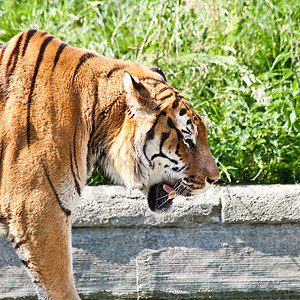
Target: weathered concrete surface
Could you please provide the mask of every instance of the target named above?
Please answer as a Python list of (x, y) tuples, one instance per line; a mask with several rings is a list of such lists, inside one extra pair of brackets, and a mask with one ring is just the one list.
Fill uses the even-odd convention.
[(222, 203), (222, 221), (225, 223), (266, 223), (271, 224), (300, 222), (300, 185), (254, 185), (252, 186), (232, 186), (223, 188), (221, 199)]
[[(300, 249), (299, 186), (272, 186), (248, 187), (217, 187), (191, 200), (176, 199), (172, 214), (154, 215), (147, 207), (147, 202), (137, 191), (126, 197), (126, 190), (119, 187), (108, 187), (86, 188), (82, 201), (73, 216), (73, 254), (75, 281), (79, 292), (85, 294), (102, 291), (107, 291), (117, 295), (135, 294), (137, 296), (149, 291), (182, 295), (205, 294), (223, 295), (224, 299), (235, 293), (234, 299), (238, 299), (236, 293), (256, 293), (254, 298), (259, 298), (260, 293), (270, 293), (274, 296), (284, 294), (286, 299), (300, 298)], [(0, 238), (0, 299), (4, 297), (15, 297), (35, 294), (26, 271), (22, 267), (9, 242), (4, 238)], [(152, 299), (161, 299), (157, 295)], [(269, 202), (277, 201), (277, 205)]]
[(157, 214), (153, 213), (148, 209), (147, 202), (141, 192), (137, 191), (132, 191), (130, 195), (125, 188), (112, 186), (86, 187), (83, 197), (73, 216), (73, 226), (77, 227), (88, 226), (110, 227), (153, 226), (186, 226), (190, 225), (195, 226), (200, 223), (205, 222), (241, 223), (248, 223), (250, 224), (261, 223), (275, 224), (300, 222), (300, 185), (254, 185), (248, 186), (212, 187), (206, 191), (192, 198), (185, 198), (179, 197), (175, 199), (172, 211), (167, 214)]
[(207, 224), (200, 228), (177, 228), (107, 229), (98, 230), (93, 228), (74, 230), (74, 252), (76, 281), (80, 291), (87, 291), (97, 289), (100, 282), (103, 289), (119, 293), (127, 293), (135, 291), (147, 291), (156, 290), (175, 293), (195, 293), (199, 291), (219, 291), (287, 290), (300, 290), (300, 227), (296, 225), (267, 226), (263, 230), (259, 227), (249, 225), (243, 226), (223, 226), (219, 224)]
[[(139, 228), (104, 228), (100, 230), (96, 228), (74, 228), (73, 233), (73, 254), (75, 278), (79, 293), (103, 290), (119, 294), (156, 290), (175, 293), (192, 293), (210, 291), (218, 292), (247, 291), (289, 291), (300, 292), (300, 226), (296, 225), (259, 226), (247, 225), (241, 225), (223, 226), (219, 224), (207, 224), (200, 228)], [(1, 267), (1, 296), (20, 296), (29, 293), (35, 293), (28, 277), (15, 256), (11, 267)]]
[(125, 188), (118, 186), (98, 186), (96, 187), (86, 187), (81, 200), (73, 215), (73, 227), (93, 226), (104, 227), (142, 227), (157, 226), (157, 227), (194, 225), (204, 222), (220, 222), (221, 212), (221, 194), (223, 190), (218, 187), (213, 187), (193, 198), (187, 198), (179, 197), (175, 199), (172, 209), (168, 214), (162, 213), (158, 214), (152, 212), (148, 207), (147, 201), (143, 194), (139, 191), (132, 191), (130, 194)]

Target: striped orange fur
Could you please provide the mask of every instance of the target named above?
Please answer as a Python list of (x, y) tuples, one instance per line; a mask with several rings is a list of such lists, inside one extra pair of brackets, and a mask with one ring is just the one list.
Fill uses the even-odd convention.
[(207, 180), (210, 184), (218, 179), (219, 173), (208, 146), (206, 128), (202, 119), (178, 91), (168, 84), (162, 71), (156, 67), (148, 69), (131, 62), (126, 62), (98, 55), (66, 44), (44, 31), (29, 30), (18, 34), (0, 48), (0, 221), (22, 262), (30, 274), (40, 299), (79, 299), (74, 286), (72, 271), (71, 250), (71, 214), (78, 201), (87, 178), (95, 165), (103, 167), (113, 181), (133, 189), (140, 189), (145, 193), (150, 208), (154, 211), (167, 211), (176, 195), (188, 196), (205, 187)]

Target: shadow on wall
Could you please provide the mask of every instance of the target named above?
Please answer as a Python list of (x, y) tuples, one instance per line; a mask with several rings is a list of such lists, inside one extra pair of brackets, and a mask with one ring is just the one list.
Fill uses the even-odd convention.
[[(219, 252), (220, 251), (226, 252), (227, 249), (234, 253), (234, 250), (244, 248), (246, 256), (248, 251), (257, 251), (268, 256), (283, 256), (296, 257), (300, 255), (300, 226), (293, 224), (269, 225), (243, 225), (239, 224), (233, 225), (205, 224), (197, 228), (113, 228), (73, 228), (73, 246), (89, 252), (100, 259), (121, 264), (126, 264), (130, 260), (136, 257), (146, 249), (154, 251), (169, 248), (198, 249), (202, 252), (209, 251)], [(126, 255), (123, 253), (126, 249)]]

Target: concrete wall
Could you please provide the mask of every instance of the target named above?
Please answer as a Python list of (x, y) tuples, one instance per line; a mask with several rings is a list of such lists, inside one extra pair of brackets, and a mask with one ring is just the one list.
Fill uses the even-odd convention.
[[(146, 200), (136, 190), (129, 195), (124, 188), (113, 186), (86, 187), (81, 201), (73, 216), (73, 251), (74, 271), (77, 288), (81, 295), (90, 295), (89, 299), (110, 299), (116, 298), (135, 299), (153, 295), (151, 299), (186, 299), (196, 295), (200, 299), (255, 299), (272, 296), (272, 299), (300, 299), (300, 186), (290, 185), (268, 185), (264, 186), (246, 186), (214, 187), (192, 199), (175, 198), (172, 212), (168, 214), (154, 214), (148, 209)], [(34, 291), (26, 272), (22, 267), (9, 242), (3, 236), (0, 240), (0, 298), (33, 295)]]

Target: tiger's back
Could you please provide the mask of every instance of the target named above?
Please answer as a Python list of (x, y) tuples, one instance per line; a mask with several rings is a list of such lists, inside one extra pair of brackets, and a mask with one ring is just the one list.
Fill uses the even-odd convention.
[[(96, 105), (90, 100), (91, 96), (95, 102), (102, 92), (108, 94), (115, 92), (107, 92), (107, 86), (105, 91), (99, 90), (99, 81), (95, 82), (95, 72), (99, 78), (111, 72), (116, 64), (116, 60), (98, 56), (90, 52), (67, 45), (51, 35), (42, 31), (30, 30), (17, 35), (0, 49), (0, 121), (2, 125), (0, 129), (1, 161), (0, 170), (1, 178), (1, 194), (7, 194), (9, 187), (14, 186), (12, 193), (17, 194), (16, 187), (10, 183), (17, 180), (22, 194), (27, 187), (33, 184), (29, 181), (40, 177), (41, 166), (50, 177), (49, 173), (66, 174), (66, 169), (72, 169), (73, 178), (58, 178), (63, 182), (74, 181), (75, 188), (79, 196), (87, 174), (92, 169), (92, 161), (86, 169), (83, 159), (91, 149), (85, 149), (84, 144), (90, 139), (89, 132), (93, 126), (92, 120), (84, 119), (85, 115), (91, 114)], [(81, 68), (90, 59), (97, 61), (97, 68), (86, 71)], [(103, 109), (113, 101), (114, 97), (101, 97), (105, 101), (96, 109)], [(111, 90), (118, 90), (116, 81), (110, 85)], [(119, 81), (119, 91), (122, 87), (123, 82)], [(84, 78), (77, 75), (84, 71)], [(82, 141), (82, 145), (78, 144), (78, 139)], [(27, 174), (22, 174), (25, 169)], [(119, 60), (118, 64), (123, 64)]]
[(148, 69), (135, 64), (101, 56), (66, 44), (44, 31), (29, 30), (21, 33), (0, 47), (0, 221), (22, 262), (31, 275), (40, 299), (79, 299), (74, 286), (71, 257), (71, 214), (79, 199), (87, 177), (95, 165), (103, 167), (116, 183), (141, 190), (147, 195), (149, 207), (155, 211), (165, 211), (171, 206), (173, 198), (177, 195), (187, 196), (218, 179), (219, 173), (208, 146), (205, 124), (180, 93), (166, 82), (164, 74), (157, 68)]

